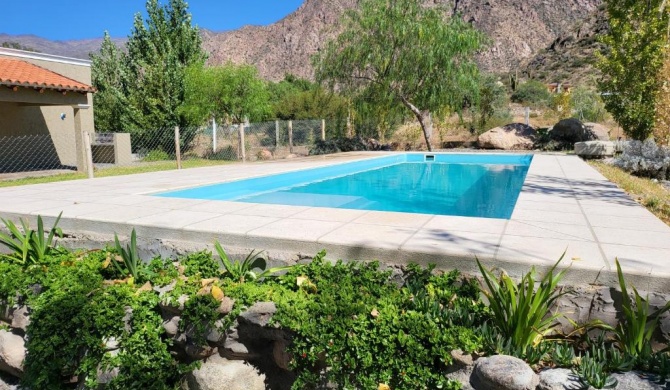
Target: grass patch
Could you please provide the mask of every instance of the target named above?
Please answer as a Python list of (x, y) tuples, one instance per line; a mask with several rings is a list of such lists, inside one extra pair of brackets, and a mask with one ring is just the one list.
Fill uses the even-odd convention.
[(658, 183), (646, 178), (637, 177), (617, 167), (609, 165), (599, 161), (589, 161), (589, 164), (596, 169), (609, 180), (614, 183), (629, 194), (632, 198), (653, 213), (666, 224), (670, 225), (670, 193)]
[[(158, 161), (156, 162), (147, 162), (136, 165), (128, 166), (113, 167), (102, 169), (95, 169), (94, 177), (102, 177), (126, 175), (151, 172), (162, 171), (177, 169), (176, 161)], [(0, 181), (0, 187), (7, 187), (56, 182), (83, 179), (87, 178), (86, 174), (77, 172), (73, 172), (50, 176), (36, 177), (31, 177), (13, 180)], [(229, 161), (198, 159), (189, 159), (181, 161), (184, 169), (201, 167), (222, 165), (232, 163)]]

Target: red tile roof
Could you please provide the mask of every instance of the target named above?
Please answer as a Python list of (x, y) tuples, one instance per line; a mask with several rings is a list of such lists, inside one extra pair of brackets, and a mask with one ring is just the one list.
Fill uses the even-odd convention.
[(21, 60), (5, 58), (0, 58), (0, 85), (51, 89), (61, 91), (95, 92), (94, 88), (90, 86), (30, 63)]

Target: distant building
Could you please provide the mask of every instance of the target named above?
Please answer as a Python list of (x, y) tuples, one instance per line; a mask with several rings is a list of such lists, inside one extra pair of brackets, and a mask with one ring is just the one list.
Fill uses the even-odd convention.
[(84, 171), (86, 167), (83, 143), (83, 131), (94, 132), (92, 88), (90, 61), (6, 48), (0, 48), (0, 172), (10, 172), (62, 168)]
[(561, 93), (565, 92), (570, 93), (572, 88), (572, 87), (570, 83), (551, 83), (546, 85), (549, 92), (554, 93)]

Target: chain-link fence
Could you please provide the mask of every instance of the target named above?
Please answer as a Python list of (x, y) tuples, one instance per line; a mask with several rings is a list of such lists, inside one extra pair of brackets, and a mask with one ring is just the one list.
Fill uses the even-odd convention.
[(32, 134), (0, 137), (0, 174), (54, 170), (77, 170), (77, 164), (76, 143), (74, 137), (69, 137), (64, 134)]
[[(325, 139), (328, 132), (326, 120), (299, 120), (236, 124), (217, 124), (213, 122), (206, 127), (170, 128), (111, 133), (83, 133), (78, 142), (74, 133), (57, 135), (53, 134), (0, 137), (0, 173), (39, 171), (46, 170), (97, 171), (108, 169), (120, 168), (119, 173), (133, 173), (133, 167), (139, 167), (134, 171), (149, 171), (153, 169), (172, 169), (182, 165), (190, 167), (235, 162), (281, 159), (291, 156), (306, 156), (316, 140)], [(86, 142), (90, 142), (90, 149), (86, 148)]]

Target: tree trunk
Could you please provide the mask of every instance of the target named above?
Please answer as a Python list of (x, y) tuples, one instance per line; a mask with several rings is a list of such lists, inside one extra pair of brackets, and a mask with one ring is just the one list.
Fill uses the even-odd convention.
[(432, 134), (433, 129), (433, 125), (430, 111), (428, 110), (421, 111), (415, 106), (405, 98), (401, 96), (400, 98), (402, 102), (406, 107), (410, 109), (415, 116), (419, 122), (422, 128), (428, 151), (432, 151), (432, 147), (430, 142), (430, 138)]

